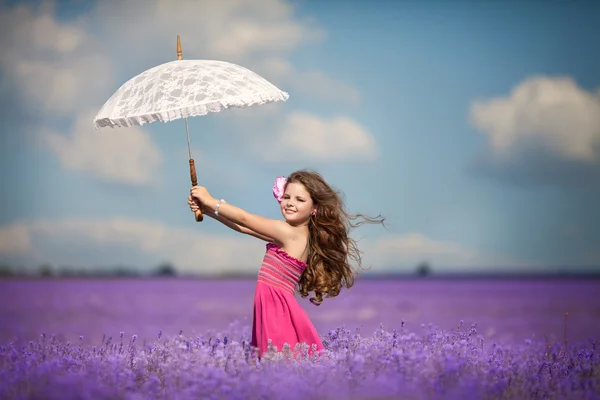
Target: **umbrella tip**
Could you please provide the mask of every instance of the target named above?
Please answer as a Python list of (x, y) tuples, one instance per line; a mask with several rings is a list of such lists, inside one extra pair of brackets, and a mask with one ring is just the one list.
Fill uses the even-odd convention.
[(181, 36), (177, 35), (177, 58), (178, 60), (182, 60), (182, 49), (181, 44), (180, 37)]

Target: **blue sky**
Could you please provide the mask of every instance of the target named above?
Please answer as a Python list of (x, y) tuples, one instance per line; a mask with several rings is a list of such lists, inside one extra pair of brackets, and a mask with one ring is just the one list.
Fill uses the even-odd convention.
[[(600, 34), (600, 3), (593, 1), (563, 2), (341, 2), (265, 0), (212, 2), (175, 0), (167, 6), (160, 2), (0, 1), (0, 119), (0, 183), (4, 190), (0, 216), (0, 262), (32, 268), (42, 263), (83, 267), (126, 264), (145, 268), (167, 260), (183, 271), (212, 273), (232, 270), (252, 272), (258, 269), (265, 246), (255, 239), (241, 236), (212, 221), (195, 223), (185, 201), (190, 189), (184, 121), (150, 124), (140, 128), (93, 130), (92, 119), (107, 99), (125, 81), (151, 67), (175, 59), (175, 38), (181, 34), (184, 59), (220, 59), (249, 67), (291, 95), (286, 102), (189, 119), (193, 156), (198, 166), (198, 179), (215, 196), (260, 215), (281, 218), (270, 190), (275, 177), (300, 168), (316, 169), (345, 194), (349, 211), (385, 215), (389, 229), (376, 226), (362, 227), (352, 235), (360, 240), (366, 266), (375, 271), (412, 271), (419, 261), (428, 261), (436, 271), (555, 271), (560, 268), (600, 269), (600, 55), (596, 49)], [(302, 148), (286, 147), (286, 138), (301, 136), (307, 142)]]

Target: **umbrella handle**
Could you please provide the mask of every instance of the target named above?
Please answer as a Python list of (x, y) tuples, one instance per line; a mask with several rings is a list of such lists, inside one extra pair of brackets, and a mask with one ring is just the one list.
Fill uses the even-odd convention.
[[(190, 168), (190, 174), (192, 185), (193, 186), (197, 186), (197, 177), (194, 160), (190, 158), (189, 162)], [(195, 212), (195, 218), (197, 222), (201, 222), (203, 220), (203, 216), (201, 210), (199, 210)]]

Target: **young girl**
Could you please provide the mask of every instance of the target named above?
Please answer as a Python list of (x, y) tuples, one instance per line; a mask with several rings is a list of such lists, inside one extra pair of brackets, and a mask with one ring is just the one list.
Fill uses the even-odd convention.
[[(205, 187), (193, 186), (188, 202), (193, 213), (200, 208), (203, 213), (237, 231), (267, 241), (266, 252), (258, 276), (254, 300), (254, 311), (251, 345), (259, 349), (259, 357), (267, 351), (268, 339), (280, 352), (286, 342), (293, 351), (297, 343), (307, 343), (310, 349), (323, 350), (323, 345), (315, 328), (293, 295), (296, 287), (303, 298), (313, 291), (315, 296), (309, 299), (313, 304), (320, 305), (324, 297), (336, 297), (343, 285), (350, 289), (354, 282), (354, 274), (349, 264), (351, 258), (360, 265), (361, 257), (354, 240), (348, 236), (349, 230), (366, 222), (383, 222), (383, 218), (375, 219), (361, 215), (349, 215), (345, 210), (340, 194), (333, 190), (318, 173), (303, 170), (292, 173), (287, 179), (278, 177), (272, 191), (279, 202), (284, 220), (274, 220), (252, 214), (242, 209), (212, 197)], [(360, 217), (364, 220), (355, 224), (350, 221)]]

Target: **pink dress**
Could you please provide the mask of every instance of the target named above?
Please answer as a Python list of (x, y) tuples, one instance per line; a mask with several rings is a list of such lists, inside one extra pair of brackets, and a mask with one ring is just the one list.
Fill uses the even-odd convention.
[(268, 340), (271, 339), (272, 345), (276, 346), (278, 351), (282, 350), (284, 344), (288, 343), (292, 351), (297, 343), (306, 343), (309, 347), (309, 354), (312, 354), (311, 348), (314, 343), (319, 353), (324, 347), (316, 330), (305, 311), (299, 304), (294, 295), (295, 288), (307, 264), (291, 256), (274, 243), (267, 243), (266, 248), (266, 253), (259, 271), (255, 294), (252, 336), (252, 345), (258, 348), (260, 358), (268, 349)]

